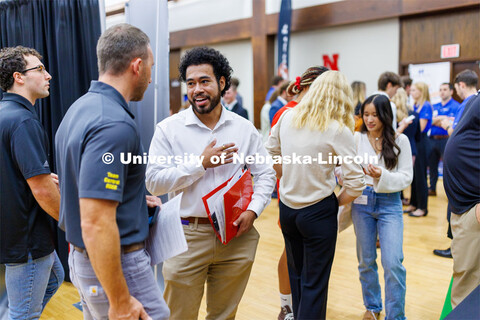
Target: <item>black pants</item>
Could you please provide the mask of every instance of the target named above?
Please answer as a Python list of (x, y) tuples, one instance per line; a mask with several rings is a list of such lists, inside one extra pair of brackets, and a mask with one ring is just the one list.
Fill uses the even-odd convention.
[(293, 311), (295, 320), (314, 319), (326, 319), (328, 284), (335, 251), (337, 232), (337, 222), (338, 202), (334, 193), (332, 195), (315, 204), (305, 208), (296, 210), (291, 208), (280, 202), (280, 221), (285, 242), (292, 297)]
[(410, 204), (418, 209), (427, 210), (428, 202), (428, 195), (427, 172), (428, 155), (430, 151), (430, 142), (428, 137), (426, 133), (422, 133), (421, 138), (419, 142), (417, 142), (417, 153), (414, 166), (414, 175), (412, 183), (411, 194), (411, 199)]
[(430, 154), (428, 158), (429, 173), (430, 181), (430, 185), (429, 189), (435, 191), (436, 191), (436, 186), (438, 179), (438, 167), (440, 160), (443, 156), (445, 148), (448, 138), (438, 139), (434, 139), (432, 136), (430, 139), (431, 150)]

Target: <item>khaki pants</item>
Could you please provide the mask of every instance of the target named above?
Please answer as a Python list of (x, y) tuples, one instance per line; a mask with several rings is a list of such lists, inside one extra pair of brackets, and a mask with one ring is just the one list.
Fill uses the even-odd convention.
[(451, 214), (451, 224), (453, 236), (451, 247), (452, 254), (454, 262), (453, 271), (453, 281), (451, 295), (452, 308), (454, 308), (464, 300), (480, 283), (480, 225), (477, 220), (475, 211), (476, 206), (461, 215)]
[(253, 263), (259, 238), (258, 233), (254, 227), (246, 234), (232, 240), (225, 246), (217, 238), (210, 224), (191, 224), (187, 226), (183, 226), (188, 246), (188, 251), (164, 262), (163, 273), (165, 281), (165, 288), (164, 297), (171, 311), (171, 320), (184, 320), (197, 319), (199, 309), (204, 291), (205, 281), (207, 285), (207, 314), (206, 319), (220, 320), (225, 319), (234, 319), (238, 305), (242, 297), (248, 281)]

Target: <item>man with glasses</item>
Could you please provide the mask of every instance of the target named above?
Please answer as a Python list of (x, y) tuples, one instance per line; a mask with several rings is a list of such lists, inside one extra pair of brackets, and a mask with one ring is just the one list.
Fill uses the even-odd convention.
[(64, 278), (63, 268), (54, 249), (54, 232), (51, 228), (47, 214), (57, 220), (59, 216), (60, 196), (56, 182), (56, 176), (51, 174), (48, 161), (48, 138), (34, 108), (36, 100), (49, 96), (49, 82), (51, 77), (41, 62), (42, 56), (34, 49), (19, 46), (4, 48), (0, 52), (0, 87), (5, 92), (0, 103), (0, 255), (0, 263), (6, 264), (6, 283), (9, 307), (9, 319), (38, 319), (47, 303), (57, 290)]

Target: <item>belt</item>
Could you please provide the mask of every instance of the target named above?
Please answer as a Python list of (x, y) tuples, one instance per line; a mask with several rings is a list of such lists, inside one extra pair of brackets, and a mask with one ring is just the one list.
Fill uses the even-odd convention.
[(210, 220), (208, 218), (194, 217), (181, 217), (181, 220), (182, 224), (186, 225), (198, 223), (196, 224), (210, 224)]
[(430, 137), (436, 140), (445, 139), (449, 138), (449, 135), (434, 135), (436, 136), (432, 136)]
[[(121, 248), (121, 253), (125, 254), (140, 250), (141, 249), (145, 248), (145, 246), (144, 242), (138, 242), (140, 243), (136, 243), (128, 245), (122, 245)], [(74, 249), (77, 251), (81, 253), (85, 253), (86, 251), (85, 249), (75, 246), (74, 245)]]

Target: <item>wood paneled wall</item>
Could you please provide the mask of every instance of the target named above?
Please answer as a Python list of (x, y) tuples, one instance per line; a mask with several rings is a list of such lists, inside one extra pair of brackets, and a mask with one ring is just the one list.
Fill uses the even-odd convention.
[[(295, 32), (320, 29), (327, 27), (357, 23), (399, 17), (402, 21), (401, 36), (400, 71), (409, 63), (418, 63), (440, 61), (440, 44), (460, 43), (461, 47), (460, 51), (461, 57), (456, 60), (479, 59), (479, 19), (480, 0), (348, 0), (293, 10), (291, 31)], [(274, 71), (274, 41), (278, 25), (278, 14), (265, 15), (265, 0), (253, 0), (253, 16), (249, 18), (170, 33), (170, 49), (176, 50), (186, 47), (238, 40), (250, 39), (252, 43), (254, 72), (254, 123), (258, 128), (260, 124), (260, 112), (269, 83)], [(170, 61), (170, 69), (177, 68), (174, 61)], [(171, 95), (176, 93), (171, 90)]]
[[(400, 56), (400, 64), (405, 65), (412, 63), (423, 63), (445, 61), (470, 61), (480, 60), (480, 8), (476, 10), (465, 10), (425, 16), (419, 16), (404, 18), (401, 19)], [(449, 59), (441, 59), (440, 54), (441, 46), (448, 44), (456, 44), (460, 44), (460, 57)]]

